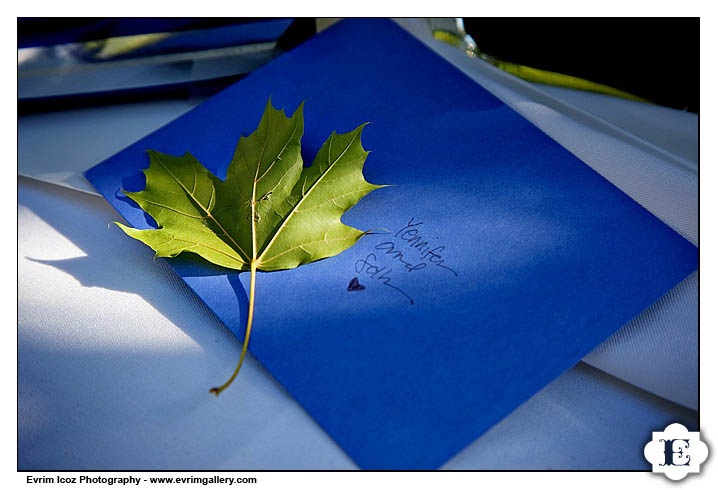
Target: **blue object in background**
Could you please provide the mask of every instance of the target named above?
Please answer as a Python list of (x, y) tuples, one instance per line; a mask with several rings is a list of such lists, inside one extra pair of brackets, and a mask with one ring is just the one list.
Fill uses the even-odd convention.
[(269, 20), (239, 23), (234, 25), (223, 26), (207, 29), (173, 32), (166, 38), (137, 48), (123, 55), (116, 55), (112, 59), (170, 54), (180, 52), (212, 50), (255, 43), (276, 42), (292, 23), (292, 19), (273, 19)]
[(250, 25), (246, 32), (254, 32), (259, 36), (247, 41), (256, 41), (267, 38), (273, 30), (271, 26), (267, 29), (268, 24), (282, 21), (278, 19), (246, 18), (119, 18), (56, 18), (18, 18), (18, 48), (34, 47), (104, 39), (112, 37), (138, 35), (161, 32), (177, 32), (206, 29), (210, 29), (247, 24), (263, 25), (266, 29), (261, 33)]
[[(298, 22), (291, 19), (243, 20), (227, 26), (227, 20), (215, 22), (220, 26), (214, 26), (210, 20), (177, 19), (175, 23), (158, 19), (136, 19), (135, 25), (128, 19), (115, 19), (116, 22), (100, 22), (82, 36), (97, 35), (111, 27), (120, 32), (141, 32), (152, 27), (180, 29), (176, 32), (148, 31), (161, 34), (160, 37), (132, 41), (116, 39), (92, 44), (76, 43), (57, 45), (44, 48), (32, 47), (18, 50), (18, 113), (43, 112), (104, 104), (119, 104), (125, 102), (174, 98), (185, 98), (189, 95), (212, 95), (301, 41), (309, 34), (306, 21)], [(19, 21), (19, 26), (31, 31), (32, 24), (43, 26), (48, 23), (41, 20)], [(85, 25), (76, 19), (70, 19), (65, 23)], [(207, 24), (209, 28), (185, 30), (199, 27)], [(57, 33), (48, 32), (49, 40)]]
[[(331, 131), (345, 132), (368, 120), (363, 145), (371, 152), (364, 170), (369, 182), (396, 186), (375, 191), (344, 216), (344, 223), (363, 229), (386, 228), (391, 232), (369, 235), (343, 254), (293, 270), (260, 274), (257, 280), (255, 323), (250, 349), (254, 355), (361, 467), (373, 469), (431, 469), (441, 465), (697, 268), (697, 249), (512, 110), (388, 20), (345, 20), (87, 172), (88, 179), (134, 227), (149, 228), (148, 218), (120, 189), (137, 190), (144, 185), (139, 169), (147, 167), (146, 148), (178, 155), (188, 151), (222, 177), (240, 135), (254, 131), (268, 96), (291, 112), (306, 99), (303, 156), (309, 163)], [(187, 257), (169, 262), (238, 338), (243, 336), (247, 279)], [(354, 276), (366, 289), (346, 291)]]

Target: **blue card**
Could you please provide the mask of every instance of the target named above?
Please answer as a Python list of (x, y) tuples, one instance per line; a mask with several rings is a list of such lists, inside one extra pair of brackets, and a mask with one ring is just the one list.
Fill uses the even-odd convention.
[[(432, 469), (440, 466), (697, 268), (696, 248), (510, 108), (387, 19), (343, 21), (87, 172), (87, 177), (133, 227), (148, 228), (154, 224), (121, 190), (141, 190), (145, 183), (139, 170), (148, 166), (147, 148), (176, 155), (189, 151), (222, 178), (240, 136), (255, 130), (268, 98), (291, 113), (305, 99), (304, 161), (309, 163), (331, 131), (346, 132), (369, 120), (362, 142), (370, 153), (363, 172), (370, 183), (395, 185), (372, 192), (343, 216), (344, 223), (364, 230), (382, 228), (340, 255), (292, 270), (258, 274), (251, 352), (360, 466), (369, 469)], [(248, 274), (229, 273), (190, 257), (169, 260), (176, 271), (238, 337), (242, 338), (247, 307)]]

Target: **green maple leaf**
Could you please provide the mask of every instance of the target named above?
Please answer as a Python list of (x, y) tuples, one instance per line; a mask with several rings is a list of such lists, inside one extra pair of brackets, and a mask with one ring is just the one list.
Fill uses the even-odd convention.
[(364, 180), (362, 170), (367, 154), (361, 144), (362, 125), (346, 134), (332, 133), (319, 150), (311, 166), (304, 168), (301, 155), (301, 139), (304, 128), (302, 103), (291, 118), (273, 107), (270, 98), (256, 132), (240, 139), (224, 181), (215, 176), (188, 152), (180, 157), (149, 151), (150, 166), (145, 171), (146, 188), (139, 192), (124, 192), (158, 223), (159, 229), (139, 230), (117, 223), (128, 235), (143, 242), (155, 250), (158, 257), (174, 257), (181, 253), (194, 253), (215, 264), (231, 269), (251, 271), (249, 310), (245, 339), (236, 370), (225, 384), (209, 391), (218, 395), (235, 379), (245, 356), (252, 325), (256, 271), (272, 271), (288, 269), (335, 255), (355, 244), (366, 232), (344, 225), (340, 217), (370, 191), (384, 186), (371, 184)]

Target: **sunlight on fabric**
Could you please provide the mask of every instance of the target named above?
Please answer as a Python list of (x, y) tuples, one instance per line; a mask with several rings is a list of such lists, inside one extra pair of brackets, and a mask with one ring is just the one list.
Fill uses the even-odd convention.
[[(19, 274), (19, 341), (47, 351), (159, 352), (200, 354), (203, 350), (196, 340), (197, 330), (204, 328), (218, 340), (232, 344), (232, 338), (221, 325), (160, 260), (152, 261), (151, 251), (124, 242), (122, 234), (107, 225), (113, 217), (98, 216), (97, 207), (85, 210), (82, 221), (66, 207), (33, 202), (29, 193), (21, 191), (19, 211), (21, 227), (18, 262)], [(61, 190), (81, 199), (103, 204), (99, 199), (73, 192)], [(106, 260), (111, 255), (114, 260)]]

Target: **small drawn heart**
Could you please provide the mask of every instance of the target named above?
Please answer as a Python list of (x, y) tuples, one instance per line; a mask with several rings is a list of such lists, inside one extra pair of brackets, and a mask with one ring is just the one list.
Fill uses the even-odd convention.
[(347, 291), (360, 291), (365, 289), (365, 286), (360, 284), (357, 277), (354, 277), (350, 282), (347, 288)]

